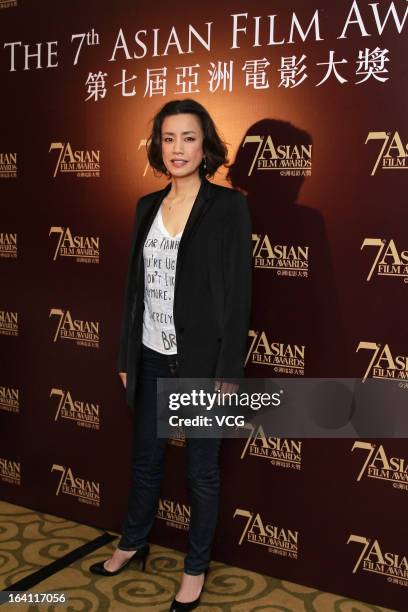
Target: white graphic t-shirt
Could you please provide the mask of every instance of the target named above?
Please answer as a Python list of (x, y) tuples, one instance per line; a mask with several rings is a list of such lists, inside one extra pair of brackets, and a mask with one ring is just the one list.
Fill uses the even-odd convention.
[(148, 347), (163, 354), (173, 354), (177, 353), (176, 337), (173, 318), (173, 301), (176, 264), (179, 244), (182, 232), (173, 237), (167, 232), (163, 222), (160, 206), (146, 239), (143, 250), (145, 277), (143, 328), (142, 342)]

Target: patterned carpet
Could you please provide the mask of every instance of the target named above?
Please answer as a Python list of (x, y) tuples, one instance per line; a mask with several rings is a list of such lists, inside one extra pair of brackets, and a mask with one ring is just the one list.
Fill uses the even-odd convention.
[[(64, 591), (69, 597), (68, 605), (33, 605), (23, 604), (4, 606), (3, 610), (39, 612), (50, 611), (109, 612), (166, 612), (177, 588), (182, 574), (183, 554), (153, 544), (145, 573), (132, 569), (127, 570), (115, 577), (103, 578), (88, 573), (88, 568), (91, 563), (108, 557), (116, 545), (114, 541), (52, 575), (32, 589), (31, 592)], [(300, 612), (394, 612), (378, 607), (358, 602), (336, 595), (325, 593), (296, 584), (213, 562), (206, 583), (201, 606), (197, 609), (203, 612), (264, 612), (269, 611)], [(40, 513), (4, 502), (0, 502), (0, 588), (4, 589), (64, 555), (101, 535), (99, 530), (47, 514)]]

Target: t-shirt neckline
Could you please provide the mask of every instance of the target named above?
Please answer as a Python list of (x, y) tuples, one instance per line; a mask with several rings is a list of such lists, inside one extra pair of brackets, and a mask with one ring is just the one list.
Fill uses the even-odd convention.
[(177, 239), (181, 237), (183, 232), (182, 231), (177, 234), (174, 236), (171, 235), (166, 228), (162, 217), (162, 210), (161, 212), (162, 205), (160, 205), (158, 212), (158, 223), (161, 230), (166, 236), (172, 239)]

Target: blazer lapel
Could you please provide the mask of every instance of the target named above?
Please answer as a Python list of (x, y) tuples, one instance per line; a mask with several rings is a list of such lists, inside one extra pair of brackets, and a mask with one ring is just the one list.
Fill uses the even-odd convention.
[(169, 183), (164, 189), (158, 192), (157, 196), (153, 202), (149, 207), (145, 217), (142, 223), (140, 234), (140, 243), (144, 244), (154, 219), (161, 204), (161, 203), (171, 188), (171, 183)]
[(205, 178), (203, 177), (200, 188), (195, 200), (179, 243), (176, 267), (174, 293), (176, 292), (180, 269), (181, 269), (185, 255), (186, 249), (201, 221), (208, 209), (211, 202), (212, 190), (212, 184)]
[(171, 186), (170, 182), (164, 189), (159, 192), (153, 203), (149, 206), (143, 219), (141, 225), (135, 248), (136, 259), (135, 260), (135, 278), (140, 279), (139, 273), (142, 271), (144, 277), (143, 256), (143, 247), (150, 229), (158, 210), (164, 198), (170, 190)]

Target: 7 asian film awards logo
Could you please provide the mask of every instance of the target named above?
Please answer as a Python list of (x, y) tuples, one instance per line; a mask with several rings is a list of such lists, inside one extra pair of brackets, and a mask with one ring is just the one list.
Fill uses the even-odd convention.
[(374, 443), (362, 441), (355, 441), (351, 449), (352, 453), (356, 448), (364, 452), (362, 464), (356, 480), (360, 482), (363, 476), (376, 479), (390, 483), (394, 488), (408, 491), (408, 463), (406, 459), (399, 457), (390, 456), (386, 451), (383, 444), (378, 445)]
[(266, 269), (270, 270), (278, 276), (301, 277), (308, 277), (309, 269), (309, 246), (273, 244), (268, 234), (252, 234), (252, 240), (254, 244), (253, 252), (254, 264), (254, 268)]
[(77, 150), (73, 149), (70, 143), (51, 142), (49, 152), (54, 151), (58, 152), (57, 160), (53, 176), (54, 178), (59, 174), (73, 174), (79, 177), (100, 177), (101, 164), (100, 159), (100, 150), (89, 150), (81, 149)]
[(372, 250), (375, 255), (372, 260), (372, 264), (367, 276), (366, 280), (370, 281), (374, 275), (379, 276), (397, 277), (403, 280), (404, 283), (408, 283), (408, 250), (402, 250), (398, 249), (393, 239), (377, 238), (365, 238), (360, 248), (360, 250), (366, 247), (375, 247)]
[(18, 336), (18, 313), (12, 311), (0, 310), (0, 335), (14, 336)]
[(254, 155), (247, 176), (251, 176), (254, 171), (278, 171), (281, 176), (310, 176), (312, 168), (312, 144), (275, 144), (271, 135), (247, 135), (244, 140), (242, 147), (249, 145), (254, 147)]
[(101, 502), (100, 483), (95, 481), (86, 479), (75, 474), (72, 468), (56, 464), (53, 464), (51, 468), (51, 472), (60, 472), (60, 474), (58, 485), (56, 489), (56, 495), (64, 494), (74, 496), (79, 502), (99, 507)]
[(93, 348), (99, 348), (100, 336), (99, 321), (87, 321), (73, 318), (69, 310), (65, 310), (54, 308), (50, 309), (49, 317), (56, 317), (58, 321), (57, 328), (52, 341), (57, 342), (57, 340), (72, 340), (78, 345)]
[[(0, 153), (0, 178), (17, 178), (17, 153), (11, 153), (13, 152), (5, 153)], [(0, 8), (4, 7), (4, 2), (0, 1)]]
[(366, 144), (371, 141), (378, 141), (378, 154), (374, 161), (371, 173), (371, 176), (375, 175), (378, 170), (393, 170), (408, 169), (407, 159), (408, 155), (408, 145), (403, 143), (398, 130), (393, 133), (382, 131), (373, 131), (368, 133), (365, 143)]
[(0, 258), (17, 258), (17, 233), (8, 232), (0, 232)]
[(369, 377), (376, 379), (402, 381), (408, 381), (408, 356), (404, 355), (396, 355), (392, 352), (388, 343), (383, 345), (380, 343), (361, 341), (358, 345), (356, 351), (367, 350), (370, 355), (368, 365), (364, 373), (363, 382)]
[(77, 426), (89, 429), (99, 430), (100, 426), (100, 409), (99, 405), (91, 402), (87, 402), (73, 398), (71, 392), (67, 390), (52, 388), (50, 392), (50, 397), (54, 397), (58, 398), (57, 408), (54, 421), (60, 420), (70, 420), (75, 422)]
[(168, 445), (172, 446), (181, 447), (185, 447), (186, 445), (186, 438), (184, 430), (182, 426), (175, 426), (173, 427), (172, 428), (172, 435), (168, 437), (167, 441)]
[(251, 511), (244, 509), (236, 508), (233, 517), (243, 519), (243, 527), (238, 544), (241, 545), (245, 541), (251, 544), (267, 547), (268, 552), (293, 559), (297, 559), (299, 550), (299, 531), (265, 522), (260, 513)]
[(261, 331), (249, 330), (248, 335), (251, 340), (248, 352), (246, 357), (245, 364), (249, 363), (261, 365), (268, 365), (273, 367), (273, 371), (277, 373), (303, 376), (305, 365), (305, 352), (306, 348), (304, 345), (288, 344), (277, 341), (269, 341), (266, 331)]
[(245, 427), (249, 430), (249, 435), (242, 451), (240, 459), (243, 460), (248, 456), (262, 459), (263, 458), (267, 459), (271, 465), (278, 467), (300, 470), (302, 457), (302, 441), (286, 438), (279, 438), (266, 436), (262, 425), (254, 426), (250, 423), (246, 423)]
[(21, 485), (21, 463), (18, 461), (7, 459), (9, 458), (0, 457), (0, 481), (10, 484), (17, 485)]
[(403, 586), (408, 586), (408, 559), (406, 555), (394, 552), (386, 551), (377, 539), (368, 538), (360, 535), (351, 534), (348, 539), (347, 544), (354, 543), (360, 546), (360, 552), (356, 554), (356, 562), (351, 572), (356, 573), (360, 570), (381, 575), (389, 582)]
[(76, 262), (81, 263), (99, 263), (100, 249), (100, 238), (98, 237), (73, 235), (69, 227), (52, 226), (49, 231), (49, 236), (56, 234), (58, 239), (53, 258), (54, 262), (59, 257), (66, 257), (75, 258)]
[(190, 525), (191, 513), (191, 508), (189, 505), (172, 500), (163, 498), (160, 498), (158, 509), (156, 516), (159, 519), (164, 520), (167, 526), (188, 531)]
[(0, 410), (17, 413), (20, 411), (19, 400), (19, 389), (4, 386), (0, 386)]

